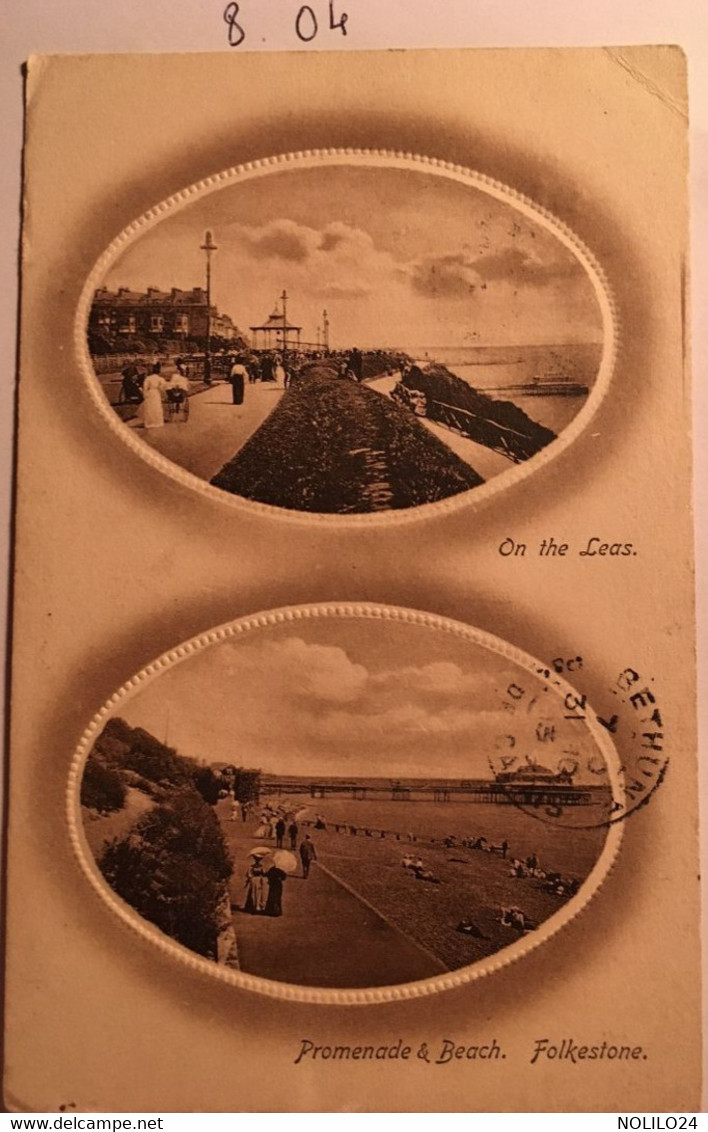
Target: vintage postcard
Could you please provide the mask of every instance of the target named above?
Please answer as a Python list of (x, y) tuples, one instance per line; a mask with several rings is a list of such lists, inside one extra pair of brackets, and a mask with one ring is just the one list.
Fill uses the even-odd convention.
[(700, 968), (687, 255), (685, 63), (678, 48), (35, 57), (28, 74), (9, 850), (6, 1105), (13, 1111), (691, 1112), (701, 1103)]

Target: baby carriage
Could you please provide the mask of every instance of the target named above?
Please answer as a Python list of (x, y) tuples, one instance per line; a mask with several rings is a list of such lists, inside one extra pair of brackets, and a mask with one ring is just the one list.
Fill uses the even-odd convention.
[(189, 417), (189, 398), (187, 392), (181, 388), (178, 387), (174, 388), (168, 388), (165, 393), (167, 412), (167, 418), (170, 423), (182, 423), (187, 421)]

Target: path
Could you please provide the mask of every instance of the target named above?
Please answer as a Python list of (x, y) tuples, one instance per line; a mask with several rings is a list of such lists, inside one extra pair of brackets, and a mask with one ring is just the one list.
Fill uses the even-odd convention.
[(144, 430), (137, 422), (129, 422), (129, 427), (134, 427), (137, 436), (155, 450), (190, 472), (208, 481), (242, 446), (271, 413), (283, 395), (284, 389), (274, 383), (246, 384), (243, 405), (233, 405), (230, 385), (220, 383), (205, 391), (190, 397), (190, 415), (187, 423), (167, 424), (161, 429)]
[(315, 862), (306, 881), (299, 873), (288, 878), (284, 885), (282, 918), (245, 914), (239, 910), (245, 897), (244, 879), (248, 863), (247, 852), (254, 844), (254, 820), (244, 823), (225, 820), (229, 807), (220, 802), (218, 813), (235, 862), (231, 893), (240, 969), (259, 976), (302, 985), (334, 987), (365, 987), (410, 982), (444, 973), (448, 968), (391, 924), (369, 904), (341, 882), (330, 869)]
[[(459, 457), (471, 466), (486, 480), (508, 469), (512, 466), (509, 460), (499, 453), (466, 437), (443, 425), (424, 417), (416, 417), (420, 424), (424, 425), (433, 435), (437, 437)], [(367, 381), (367, 385), (378, 392), (390, 397), (391, 392), (400, 376), (397, 372), (396, 374)]]

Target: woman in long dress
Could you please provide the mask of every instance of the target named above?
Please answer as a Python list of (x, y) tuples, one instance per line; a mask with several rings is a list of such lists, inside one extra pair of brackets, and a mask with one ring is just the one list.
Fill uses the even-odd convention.
[(262, 913), (266, 907), (267, 889), (267, 880), (258, 860), (253, 860), (249, 868), (246, 877), (246, 898), (243, 908), (244, 912), (252, 914)]
[(145, 380), (143, 387), (143, 427), (147, 429), (160, 427), (164, 425), (162, 394), (166, 384), (161, 375), (161, 363), (155, 363), (152, 372)]
[(282, 915), (282, 898), (283, 884), (286, 879), (286, 873), (274, 865), (265, 873), (268, 883), (268, 893), (264, 911), (265, 915), (274, 917), (278, 917)]

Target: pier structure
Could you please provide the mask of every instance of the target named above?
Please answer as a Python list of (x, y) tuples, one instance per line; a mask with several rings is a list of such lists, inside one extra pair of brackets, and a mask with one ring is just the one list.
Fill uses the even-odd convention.
[(591, 805), (599, 800), (598, 787), (574, 785), (570, 782), (535, 782), (525, 781), (503, 782), (492, 780), (441, 782), (403, 782), (399, 780), (383, 780), (379, 782), (294, 778), (264, 780), (261, 784), (261, 795), (306, 794), (313, 800), (323, 800), (329, 797), (348, 797), (353, 800), (385, 800), (410, 802), (425, 801), (445, 804), (453, 802), (474, 804), (513, 805), (537, 808), (549, 806), (572, 807)]

